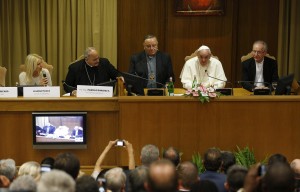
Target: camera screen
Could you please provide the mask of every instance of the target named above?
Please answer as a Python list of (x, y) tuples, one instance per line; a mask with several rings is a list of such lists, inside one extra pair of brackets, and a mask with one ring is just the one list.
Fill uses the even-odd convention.
[(117, 141), (117, 144), (115, 145), (120, 146), (124, 146), (124, 141)]

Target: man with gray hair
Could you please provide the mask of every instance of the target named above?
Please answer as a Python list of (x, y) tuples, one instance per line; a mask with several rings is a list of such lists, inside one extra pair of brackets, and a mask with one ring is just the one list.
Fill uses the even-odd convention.
[(147, 166), (148, 166), (153, 162), (159, 159), (159, 150), (155, 145), (149, 144), (147, 145), (146, 145), (142, 148), (141, 152), (141, 156), (140, 157), (142, 165)]
[[(267, 43), (263, 41), (259, 40), (254, 42), (253, 45), (251, 55), (252, 53), (252, 57), (242, 62), (242, 81), (244, 81), (242, 84), (243, 88), (252, 91), (256, 88), (258, 88), (269, 87), (272, 83), (273, 82), (277, 82), (278, 78), (279, 78), (278, 73), (278, 68), (277, 61), (268, 57), (266, 57), (267, 53)], [(268, 83), (263, 83), (266, 82)]]
[(16, 173), (16, 168), (15, 161), (12, 159), (2, 159), (0, 162), (0, 175), (4, 175), (6, 177), (12, 182), (14, 180)]
[(57, 170), (51, 170), (53, 171), (43, 173), (37, 185), (37, 192), (46, 192), (44, 191), (51, 192), (75, 192), (75, 182), (73, 178), (70, 175), (63, 171)]
[(203, 45), (197, 50), (196, 54), (197, 56), (187, 60), (181, 72), (180, 78), (183, 85), (183, 88), (187, 89), (191, 89), (193, 85), (194, 80), (197, 81), (197, 84), (201, 84), (206, 87), (214, 86), (216, 88), (223, 88), (225, 87), (225, 83), (227, 80), (223, 69), (222, 64), (219, 60), (213, 57), (212, 56), (210, 48), (207, 46)]
[(121, 192), (125, 191), (126, 177), (125, 173), (123, 172), (122, 168), (116, 167), (111, 169), (105, 173), (104, 177), (106, 181), (106, 186), (107, 190), (114, 192)]
[(88, 47), (84, 54), (84, 58), (73, 63), (69, 66), (69, 70), (64, 83), (64, 89), (67, 93), (71, 93), (75, 94), (77, 93), (72, 91), (76, 90), (76, 85), (98, 85), (105, 82), (112, 80), (116, 80), (117, 77), (120, 76), (118, 72), (108, 59), (104, 58), (100, 58), (97, 50), (93, 47)]
[(37, 186), (36, 182), (32, 176), (28, 175), (24, 175), (17, 177), (11, 184), (8, 191), (12, 191), (16, 192), (20, 191), (21, 192), (28, 191), (35, 192), (37, 187)]

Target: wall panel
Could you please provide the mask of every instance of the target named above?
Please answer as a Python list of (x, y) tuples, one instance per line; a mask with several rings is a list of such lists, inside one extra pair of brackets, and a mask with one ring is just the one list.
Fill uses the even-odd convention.
[(190, 54), (203, 44), (208, 45), (212, 50), (213, 54), (217, 55), (221, 61), (227, 78), (230, 82), (235, 82), (241, 79), (241, 72), (240, 57), (244, 54), (248, 53), (251, 49), (253, 41), (260, 39), (265, 40), (269, 45), (269, 50), (272, 55), (277, 55), (277, 38), (278, 22), (279, 0), (275, 0), (271, 3), (267, 0), (245, 0), (241, 1), (235, 0), (226, 0), (225, 14), (222, 16), (176, 16), (174, 13), (174, 0), (123, 0), (118, 2), (118, 68), (122, 71), (127, 71), (129, 66), (129, 59), (132, 54), (142, 50), (142, 43), (144, 35), (150, 33), (154, 34), (158, 37), (159, 43), (159, 49), (170, 54), (173, 62), (176, 79), (175, 87), (181, 87), (179, 76), (184, 63), (184, 57)]

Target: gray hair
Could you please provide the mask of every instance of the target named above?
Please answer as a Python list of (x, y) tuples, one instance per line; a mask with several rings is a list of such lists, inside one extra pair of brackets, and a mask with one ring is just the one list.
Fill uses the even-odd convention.
[(92, 51), (96, 51), (96, 48), (94, 47), (89, 47), (85, 50), (84, 55), (85, 60), (88, 56), (89, 56)]
[(123, 168), (116, 167), (111, 169), (105, 173), (104, 177), (106, 180), (106, 185), (107, 189), (111, 190), (112, 192), (116, 192), (121, 191), (122, 188), (125, 187), (126, 180), (126, 176), (122, 169)]
[(147, 145), (146, 145), (142, 148), (141, 153), (141, 160), (142, 164), (147, 166), (151, 164), (153, 162), (159, 159), (159, 150), (155, 145), (149, 144)]
[(63, 171), (59, 170), (53, 170), (49, 172), (47, 172), (42, 174), (41, 178), (37, 185), (37, 192), (46, 192), (44, 191), (51, 192), (75, 192), (75, 182), (73, 178), (70, 175)]
[(157, 37), (155, 35), (149, 34), (144, 37), (144, 41), (148, 39), (155, 38), (156, 38), (157, 41)]
[(268, 48), (268, 46), (266, 42), (261, 40), (257, 40), (259, 41), (255, 41), (253, 44), (253, 45), (258, 44), (262, 44), (263, 46), (263, 50), (267, 52)]
[(5, 176), (11, 181), (13, 181), (14, 178), (16, 173), (16, 168), (15, 161), (12, 159), (4, 159), (0, 161), (0, 175), (4, 175)]
[(35, 192), (37, 187), (37, 185), (35, 181), (32, 176), (28, 175), (23, 175), (18, 177), (17, 177), (11, 184), (9, 188), (10, 191), (16, 191), (14, 192), (21, 191), (28, 191)]

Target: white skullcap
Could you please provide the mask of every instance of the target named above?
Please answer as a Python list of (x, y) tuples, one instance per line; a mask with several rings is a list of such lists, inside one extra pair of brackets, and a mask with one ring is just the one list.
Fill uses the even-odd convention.
[(208, 46), (204, 45), (200, 46), (200, 48), (196, 51), (206, 50), (210, 50), (210, 48)]

